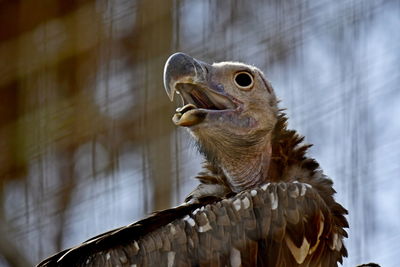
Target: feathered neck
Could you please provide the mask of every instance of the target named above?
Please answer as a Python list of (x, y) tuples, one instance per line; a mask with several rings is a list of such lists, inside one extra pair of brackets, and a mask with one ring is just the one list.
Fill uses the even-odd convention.
[(274, 182), (294, 180), (297, 177), (289, 177), (292, 173), (293, 167), (304, 169), (313, 173), (319, 168), (319, 164), (313, 159), (306, 157), (306, 151), (313, 145), (307, 144), (302, 144), (304, 137), (299, 135), (295, 130), (287, 130), (287, 119), (286, 114), (281, 111), (278, 116), (278, 120), (273, 132), (271, 142), (272, 149), (271, 160), (268, 175), (268, 180)]

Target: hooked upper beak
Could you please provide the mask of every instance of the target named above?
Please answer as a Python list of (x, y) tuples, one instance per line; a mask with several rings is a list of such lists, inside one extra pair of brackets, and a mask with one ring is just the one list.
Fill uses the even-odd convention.
[(171, 101), (173, 101), (177, 82), (196, 83), (204, 83), (206, 80), (206, 76), (208, 72), (207, 68), (211, 67), (209, 64), (199, 61), (183, 53), (178, 52), (174, 54), (169, 57), (165, 65), (164, 70), (164, 87), (168, 96)]
[(213, 72), (213, 66), (195, 59), (183, 53), (176, 53), (169, 57), (164, 68), (164, 86), (167, 94), (172, 102), (175, 93), (180, 95), (182, 102), (182, 107), (177, 108), (172, 120), (176, 125), (183, 126), (192, 126), (200, 123), (206, 118), (207, 114), (224, 112), (229, 110), (231, 111), (235, 109), (236, 105), (223, 89), (223, 85), (211, 80), (209, 73)]

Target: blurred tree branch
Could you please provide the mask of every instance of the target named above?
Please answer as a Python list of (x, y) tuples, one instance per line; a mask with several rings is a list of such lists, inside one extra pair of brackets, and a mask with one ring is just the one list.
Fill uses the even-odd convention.
[[(173, 0), (161, 0), (151, 1), (143, 0), (139, 2), (137, 13), (136, 27), (137, 32), (135, 46), (133, 51), (135, 59), (139, 62), (144, 62), (146, 76), (142, 101), (144, 102), (142, 114), (143, 136), (146, 140), (144, 145), (152, 184), (153, 196), (153, 207), (147, 207), (147, 211), (164, 209), (170, 205), (171, 197), (171, 182), (172, 172), (170, 135), (173, 130), (173, 125), (165, 115), (170, 113), (170, 106), (166, 105), (167, 99), (164, 94), (162, 83), (163, 66), (167, 56), (171, 53), (173, 29), (173, 16), (172, 12)], [(163, 108), (160, 112), (154, 113), (150, 116), (145, 114), (151, 113), (153, 103)]]

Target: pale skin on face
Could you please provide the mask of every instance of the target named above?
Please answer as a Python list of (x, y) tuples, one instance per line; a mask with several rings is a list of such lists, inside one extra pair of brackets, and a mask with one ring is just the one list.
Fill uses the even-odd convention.
[[(207, 76), (208, 82), (216, 86), (222, 87), (224, 91), (237, 106), (236, 111), (221, 113), (209, 113), (201, 122), (190, 125), (186, 125), (191, 133), (198, 142), (201, 150), (211, 161), (215, 161), (220, 166), (228, 180), (232, 191), (237, 192), (262, 184), (266, 181), (271, 153), (271, 133), (277, 120), (277, 101), (271, 86), (265, 80), (261, 71), (254, 67), (239, 63), (223, 62), (213, 64)], [(242, 72), (250, 74), (253, 80), (251, 86), (242, 89), (235, 81), (235, 75)], [(188, 115), (188, 119), (196, 120)]]

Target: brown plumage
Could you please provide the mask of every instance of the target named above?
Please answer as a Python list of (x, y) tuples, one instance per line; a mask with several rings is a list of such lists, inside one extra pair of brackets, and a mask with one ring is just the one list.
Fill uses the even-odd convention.
[(336, 266), (348, 254), (342, 240), (347, 236), (345, 229), (348, 225), (344, 215), (348, 212), (332, 198), (335, 192), (331, 181), (322, 173), (317, 162), (305, 155), (309, 145), (302, 144), (303, 140), (296, 132), (287, 129), (286, 117), (278, 108), (274, 91), (261, 72), (257, 68), (243, 64), (227, 62), (208, 65), (179, 52), (171, 56), (166, 65), (164, 76), (166, 90), (172, 101), (175, 93), (180, 93), (184, 106), (178, 109), (173, 119), (175, 124), (187, 128), (197, 141), (199, 150), (206, 158), (204, 169), (197, 177), (201, 183), (188, 197), (186, 203), (178, 207), (158, 212), (147, 218), (130, 225), (103, 234), (88, 241), (77, 247), (59, 253), (42, 262), (39, 266), (155, 266), (161, 264), (167, 266)]

